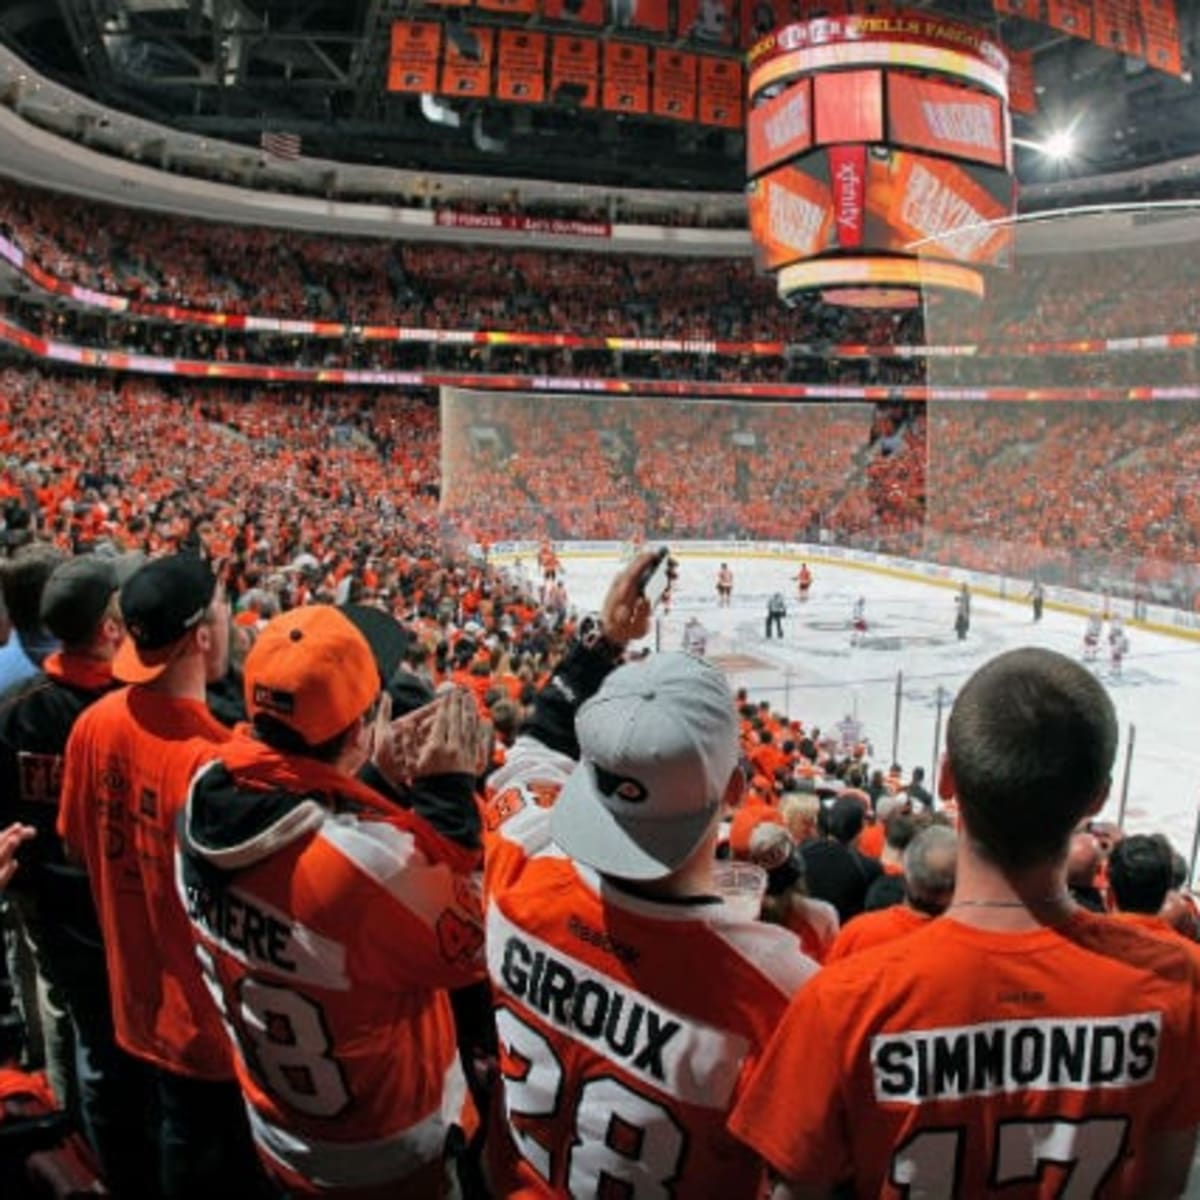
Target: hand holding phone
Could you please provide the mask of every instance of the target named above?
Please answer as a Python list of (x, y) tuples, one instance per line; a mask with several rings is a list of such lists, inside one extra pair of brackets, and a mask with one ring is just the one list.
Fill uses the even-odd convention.
[(652, 609), (658, 606), (665, 598), (677, 576), (677, 563), (671, 558), (667, 547), (660, 547), (639, 578), (638, 589)]

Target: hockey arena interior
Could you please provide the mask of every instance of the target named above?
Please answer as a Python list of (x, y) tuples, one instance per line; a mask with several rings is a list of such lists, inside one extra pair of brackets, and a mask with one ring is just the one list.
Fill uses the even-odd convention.
[(3, 0), (0, 15), (0, 1198), (576, 1198), (580, 1200), (1150, 1200), (1200, 1193), (1200, 104), (1195, 85), (1200, 5), (1184, 0)]

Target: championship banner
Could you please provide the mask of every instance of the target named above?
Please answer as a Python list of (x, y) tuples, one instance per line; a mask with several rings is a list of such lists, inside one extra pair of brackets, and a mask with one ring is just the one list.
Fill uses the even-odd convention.
[(738, 29), (735, 16), (737, 9), (735, 0), (678, 0), (676, 33), (679, 38), (702, 45), (713, 47), (728, 47), (733, 45)]
[(662, 34), (666, 34), (669, 29), (669, 0), (616, 0), (613, 6), (615, 23), (618, 30), (631, 29)]
[[(870, 156), (866, 204), (870, 220), (867, 241), (872, 249), (900, 251), (970, 263), (1002, 263), (1010, 253), (1013, 235), (1008, 194), (1000, 195), (1001, 190), (1011, 191), (1011, 182), (1005, 174), (990, 169), (959, 167), (947, 161), (901, 151)], [(991, 191), (979, 181), (986, 177), (995, 184)]]
[(469, 97), (487, 97), (491, 90), (491, 71), (493, 52), (494, 29), (488, 27), (463, 27), (466, 33), (476, 41), (478, 48), (478, 58), (467, 58), (449, 37), (446, 41), (440, 92), (446, 96)]
[(1038, 110), (1033, 50), (1019, 51), (1010, 49), (1009, 103), (1012, 111), (1026, 115), (1035, 115)]
[(437, 71), (441, 45), (442, 26), (434, 22), (394, 22), (391, 31), (391, 52), (388, 75), (388, 90), (394, 92), (429, 93), (437, 91)]
[(599, 42), (589, 38), (579, 38), (567, 36), (555, 36), (552, 41), (551, 66), (551, 100), (557, 102), (562, 101), (567, 93), (580, 89), (577, 106), (581, 108), (596, 108), (598, 100), (599, 56)]
[(1093, 41), (1104, 48), (1140, 58), (1144, 52), (1141, 32), (1137, 17), (1137, 0), (1093, 0)]
[(883, 100), (883, 76), (879, 70), (859, 70), (818, 75), (814, 80), (815, 140), (820, 145), (839, 143), (875, 143), (884, 141)]
[[(889, 125), (888, 141), (945, 155), (970, 159), (1001, 167), (1005, 165), (1005, 149), (1003, 107), (998, 98), (963, 88), (898, 73), (890, 73), (887, 80)], [(1012, 77), (1010, 73), (1010, 94), (1012, 89)]]
[(1175, 0), (1140, 0), (1139, 8), (1145, 44), (1145, 55), (1148, 65), (1158, 70), (1177, 76), (1182, 76), (1183, 70), (1179, 30)]
[[(808, 258), (834, 248), (834, 209), (828, 180), (790, 166), (783, 166), (751, 183), (748, 189), (748, 208), (757, 264), (761, 269), (772, 270), (799, 259)], [(813, 163), (816, 170), (823, 171), (824, 165), (819, 159)]]
[(508, 28), (500, 30), (496, 94), (498, 99), (531, 103), (542, 103), (546, 97), (545, 69), (546, 53), (546, 38), (544, 34)]
[(864, 240), (867, 149), (865, 145), (837, 145), (829, 150), (829, 168), (837, 245), (844, 250), (857, 250), (862, 248)]
[(537, 9), (537, 0), (475, 0), (479, 8), (496, 12), (529, 15), (536, 13)]
[(602, 94), (602, 107), (612, 111), (646, 114), (650, 111), (649, 78), (649, 48), (640, 43), (606, 42), (604, 46), (604, 76)]
[(571, 22), (598, 26), (604, 25), (606, 20), (605, 0), (543, 0), (543, 16), (556, 21)]
[(813, 141), (810, 80), (804, 79), (792, 85), (779, 95), (752, 108), (747, 119), (747, 172), (752, 178), (769, 167), (792, 158), (811, 148)]
[(697, 57), (693, 54), (660, 48), (654, 51), (653, 111), (655, 115), (691, 122), (695, 120), (697, 99)]
[(729, 128), (740, 129), (742, 125), (743, 84), (741, 63), (737, 60), (702, 57), (700, 61), (700, 81), (698, 118), (701, 123)]
[(1051, 26), (1078, 38), (1091, 40), (1093, 26), (1091, 5), (1088, 0), (1047, 0), (1047, 13), (1046, 22)]

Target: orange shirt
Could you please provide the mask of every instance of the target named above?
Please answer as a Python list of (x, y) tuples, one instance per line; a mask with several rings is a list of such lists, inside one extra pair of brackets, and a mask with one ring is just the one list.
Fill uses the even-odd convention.
[(865, 826), (859, 838), (858, 848), (861, 853), (877, 860), (881, 857), (885, 842), (885, 831), (882, 822), (877, 822)]
[[(761, 1164), (724, 1131), (728, 1113), (793, 991), (816, 970), (789, 931), (742, 917), (724, 903), (662, 904), (629, 895), (558, 853), (549, 837), (550, 806), (570, 763), (547, 751), (558, 770), (527, 774), (530, 738), (519, 740), (499, 781), (486, 823), (495, 832), (485, 847), (486, 948), (496, 1005), (503, 1083), (488, 1148), (495, 1195), (528, 1198), (627, 1194), (752, 1197), (762, 1183)], [(697, 962), (719, 986), (699, 988), (694, 983)]]
[(124, 1050), (175, 1073), (210, 1080), (233, 1079), (233, 1068), (227, 1039), (191, 947), (188, 923), (176, 890), (174, 868), (175, 820), (185, 801), (193, 772), (229, 734), (200, 702), (170, 698), (142, 688), (123, 688), (100, 699), (82, 714), (73, 729), (66, 749), (58, 828), (69, 853), (86, 867), (105, 943), (116, 1039)]
[(830, 963), (879, 945), (889, 944), (925, 925), (932, 918), (904, 905), (895, 905), (878, 911), (864, 913), (854, 918), (842, 927), (826, 959)]
[(1200, 1049), (1200, 976), (1186, 950), (1101, 916), (1079, 911), (1058, 927), (1019, 933), (989, 933), (944, 916), (891, 945), (867, 951), (826, 968), (797, 995), (731, 1119), (731, 1130), (762, 1154), (782, 1176), (815, 1187), (850, 1182), (855, 1195), (901, 1200), (918, 1179), (925, 1195), (983, 1196), (998, 1186), (1019, 1200), (1051, 1200), (1066, 1188), (1102, 1200), (1143, 1195), (1150, 1138), (1166, 1130), (1191, 1128), (1200, 1122), (1200, 1089), (1194, 1085), (1194, 1064)]

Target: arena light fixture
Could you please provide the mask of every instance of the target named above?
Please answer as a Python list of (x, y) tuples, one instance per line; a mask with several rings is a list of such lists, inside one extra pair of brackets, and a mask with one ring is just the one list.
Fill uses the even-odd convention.
[(1053, 161), (1064, 162), (1073, 157), (1076, 148), (1073, 128), (1065, 128), (1053, 132), (1046, 138), (1041, 147), (1043, 153)]

